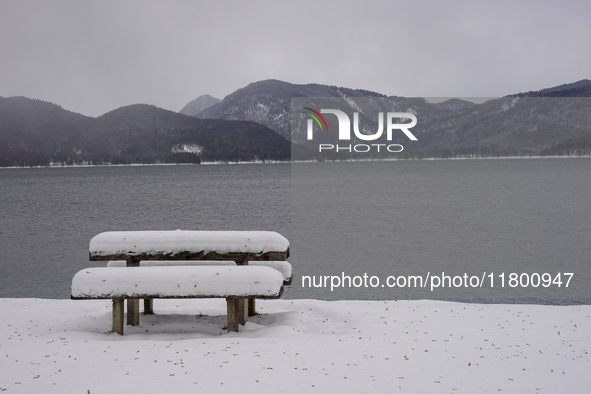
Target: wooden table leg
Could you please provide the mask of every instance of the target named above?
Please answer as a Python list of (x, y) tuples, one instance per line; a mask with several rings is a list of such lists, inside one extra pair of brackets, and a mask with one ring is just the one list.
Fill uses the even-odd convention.
[(238, 314), (240, 324), (243, 325), (248, 321), (248, 298), (239, 298), (239, 310)]
[(153, 309), (153, 299), (144, 299), (144, 315), (153, 314), (154, 314)]
[[(249, 303), (248, 298), (243, 298), (239, 299), (241, 300), (239, 307), (239, 321), (241, 325), (244, 325), (248, 320), (248, 316), (251, 316), (249, 312)], [(248, 265), (248, 260), (244, 259), (245, 260), (236, 260), (236, 264), (239, 265)]]
[(239, 332), (239, 304), (242, 300), (238, 298), (226, 298), (227, 304), (227, 332)]
[(124, 299), (112, 299), (112, 309), (113, 327), (113, 331), (123, 336), (124, 332), (124, 323), (123, 325), (124, 317)]
[(139, 299), (128, 299), (127, 302), (127, 325), (136, 326), (140, 325), (139, 324)]
[(256, 315), (255, 298), (249, 298), (248, 301), (248, 316), (252, 316)]
[[(139, 305), (139, 299), (127, 299), (127, 325), (135, 326), (139, 326), (139, 312), (140, 314)], [(126, 267), (140, 267), (140, 260), (136, 259), (131, 259), (126, 261)]]

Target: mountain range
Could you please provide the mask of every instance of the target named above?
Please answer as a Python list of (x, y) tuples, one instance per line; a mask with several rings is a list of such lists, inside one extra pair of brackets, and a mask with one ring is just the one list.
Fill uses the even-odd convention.
[[(396, 158), (469, 157), (552, 155), (591, 155), (591, 100), (584, 98), (591, 96), (591, 81), (585, 80), (541, 90), (514, 94), (476, 104), (468, 100), (452, 99), (437, 103), (431, 103), (424, 99), (393, 96), (389, 97), (375, 92), (314, 84), (297, 85), (275, 80), (268, 80), (253, 83), (227, 96), (223, 100), (204, 109), (193, 116), (201, 118), (248, 120), (263, 124), (291, 141), (292, 137), (290, 110), (292, 98), (307, 97), (312, 98), (315, 108), (331, 108), (331, 99), (344, 98), (349, 101), (347, 112), (359, 112), (360, 124), (365, 124), (368, 131), (377, 129), (377, 119), (368, 118), (363, 114), (375, 114), (395, 110), (414, 113), (420, 121), (414, 129), (421, 144), (404, 144), (404, 153), (398, 154)], [(298, 152), (303, 153), (300, 159), (310, 159), (309, 150), (303, 150), (298, 144)], [(383, 152), (373, 157), (384, 158), (393, 156)], [(340, 154), (329, 158), (347, 158), (353, 156)], [(393, 143), (405, 142), (403, 135)], [(372, 99), (388, 98), (386, 104), (381, 100)], [(353, 139), (351, 144), (363, 142)], [(297, 130), (306, 130), (298, 124)], [(321, 159), (315, 153), (312, 158)]]
[(254, 161), (284, 161), (290, 159), (290, 143), (273, 131), (262, 125), (247, 121), (228, 121), (213, 119), (203, 120), (144, 104), (138, 104), (122, 107), (95, 118), (88, 117), (65, 110), (52, 103), (20, 97), (0, 98), (0, 166), (33, 166), (87, 164), (132, 164), (221, 162)]
[(190, 116), (196, 116), (204, 110), (220, 102), (221, 100), (213, 97), (207, 94), (201, 96), (185, 105), (179, 112), (182, 114)]
[[(253, 83), (228, 95), (221, 101), (208, 95), (201, 96), (189, 103), (178, 113), (143, 104), (122, 107), (95, 118), (68, 111), (55, 104), (23, 97), (0, 98), (0, 166), (30, 166), (90, 164), (179, 163), (258, 161), (283, 161), (291, 158), (308, 159), (346, 159), (351, 157), (343, 154), (320, 157), (312, 147), (291, 143), (291, 99), (308, 96), (320, 108), (328, 108), (331, 99), (343, 99), (350, 104), (350, 109), (360, 112), (360, 124), (365, 125), (361, 133), (369, 133), (377, 127), (377, 120), (364, 115), (386, 111), (412, 112), (420, 121), (413, 130), (420, 142), (411, 144), (400, 134), (392, 143), (404, 143), (404, 150), (397, 158), (518, 156), (529, 155), (591, 155), (591, 99), (591, 81), (585, 80), (532, 92), (519, 93), (477, 104), (467, 100), (451, 99), (435, 104), (422, 98), (388, 97), (377, 92), (316, 84), (297, 85), (275, 80), (267, 80)], [(375, 158), (392, 157), (382, 153)], [(389, 99), (387, 107), (383, 105), (385, 97)]]
[[(262, 124), (272, 129), (285, 138), (291, 140), (291, 133), (289, 124), (291, 101), (292, 97), (385, 97), (385, 95), (365, 90), (358, 90), (315, 84), (298, 85), (276, 80), (266, 80), (250, 84), (232, 93), (219, 102), (192, 116), (205, 119), (209, 118), (231, 120), (247, 120)], [(189, 114), (184, 108), (180, 113)]]

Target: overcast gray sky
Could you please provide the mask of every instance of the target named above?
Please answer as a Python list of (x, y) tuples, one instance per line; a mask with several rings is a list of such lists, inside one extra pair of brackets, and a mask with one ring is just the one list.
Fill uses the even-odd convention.
[(205, 93), (221, 98), (252, 82), (267, 79), (278, 79), (293, 83), (317, 83), (372, 90), (388, 95), (434, 97), (441, 96), (490, 97), (550, 87), (591, 77), (591, 1), (363, 1), (96, 1), (60, 0), (54, 1), (0, 0), (0, 97), (23, 96), (54, 102), (69, 110), (91, 116), (97, 116), (121, 106), (137, 103), (153, 104), (177, 112), (188, 102)]

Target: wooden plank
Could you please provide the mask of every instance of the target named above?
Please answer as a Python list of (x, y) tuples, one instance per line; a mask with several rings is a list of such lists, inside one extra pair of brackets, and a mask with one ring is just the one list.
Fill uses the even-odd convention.
[(123, 335), (124, 333), (124, 323), (123, 325), (124, 317), (124, 299), (112, 299), (112, 312), (113, 328), (113, 332)]
[(227, 304), (227, 332), (239, 332), (239, 321), (238, 317), (239, 311), (239, 298), (226, 298)]
[[(207, 294), (200, 295), (178, 296), (172, 296), (164, 294), (145, 294), (140, 297), (142, 298), (169, 299), (196, 299), (219, 298), (228, 298), (228, 296), (235, 297), (237, 295), (205, 295)], [(90, 295), (88, 296), (76, 296), (78, 297), (71, 296), (70, 299), (75, 300), (105, 299), (112, 299), (113, 295)], [(263, 299), (280, 299), (283, 292), (283, 287), (281, 287), (279, 294), (271, 296), (263, 295), (265, 296), (254, 296), (254, 298)], [(133, 299), (128, 296), (122, 295), (117, 295), (118, 298), (125, 299)]]
[(264, 253), (247, 253), (235, 252), (229, 253), (207, 252), (180, 252), (172, 254), (158, 253), (160, 254), (148, 254), (144, 253), (131, 255), (126, 253), (103, 255), (95, 255), (89, 251), (89, 261), (127, 260), (131, 257), (140, 260), (168, 260), (172, 261), (185, 260), (205, 260), (228, 261), (246, 260), (257, 261), (286, 261), (289, 256), (289, 248), (285, 251), (272, 251)]

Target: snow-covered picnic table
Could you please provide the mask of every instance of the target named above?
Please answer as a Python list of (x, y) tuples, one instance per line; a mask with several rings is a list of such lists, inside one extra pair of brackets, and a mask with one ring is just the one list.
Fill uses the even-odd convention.
[(289, 255), (289, 241), (279, 233), (270, 231), (191, 231), (176, 230), (172, 231), (118, 231), (104, 232), (97, 235), (90, 241), (89, 252), (91, 261), (104, 260), (201, 260), (264, 261), (285, 261)]
[[(228, 331), (238, 331), (238, 323), (244, 324), (255, 311), (254, 298), (277, 298), (282, 294), (283, 284), (291, 283), (291, 266), (285, 261), (289, 256), (289, 241), (279, 233), (267, 231), (115, 231), (98, 234), (90, 241), (89, 254), (90, 261), (103, 261), (124, 260), (127, 269), (94, 268), (80, 271), (73, 279), (72, 299), (113, 298), (113, 330), (123, 334), (123, 299), (127, 299), (127, 325), (139, 325), (139, 299), (144, 297), (144, 314), (153, 313), (153, 298), (201, 298), (225, 297), (228, 302)], [(268, 263), (252, 265), (251, 269), (244, 267), (229, 268), (219, 271), (220, 265), (231, 260), (237, 265), (248, 266), (250, 261)], [(166, 261), (166, 265), (180, 265), (172, 267), (149, 267), (149, 261)], [(206, 260), (218, 268), (189, 264), (196, 260)], [(275, 267), (272, 261), (283, 262)], [(191, 278), (189, 286), (185, 276)], [(148, 266), (139, 269), (142, 264)], [(179, 292), (182, 284), (184, 290)], [(119, 264), (108, 264), (113, 267)]]

